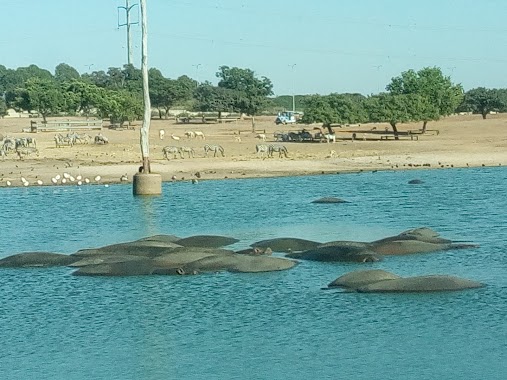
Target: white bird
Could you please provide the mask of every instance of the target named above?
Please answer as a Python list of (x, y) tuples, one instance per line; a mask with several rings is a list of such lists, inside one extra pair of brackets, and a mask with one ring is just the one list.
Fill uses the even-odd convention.
[(73, 182), (75, 181), (75, 178), (72, 176), (70, 176), (69, 179), (72, 183)]
[(6, 183), (7, 186), (11, 186), (11, 181), (7, 180)]
[(94, 179), (95, 179), (95, 181), (99, 182), (101, 180), (101, 176), (97, 175)]
[(171, 134), (171, 138), (178, 141), (179, 139), (180, 141), (180, 137), (176, 136), (173, 134)]
[(66, 179), (69, 179), (70, 178), (70, 174), (66, 173), (63, 173), (63, 177)]
[(79, 186), (83, 185), (82, 184), (82, 181), (78, 181), (77, 184)]
[(64, 177), (61, 181), (62, 184), (65, 184), (67, 181)]
[(90, 184), (90, 180), (87, 178), (86, 177), (84, 181), (86, 181), (84, 182), (88, 184), (89, 182)]
[(27, 181), (24, 177), (21, 177), (21, 180), (23, 183)]
[(39, 179), (38, 181), (37, 179), (37, 184), (39, 185), (43, 185), (43, 181)]
[(26, 188), (29, 184), (29, 182), (28, 181), (24, 182), (23, 183), (23, 184)]
[(76, 178), (76, 180), (81, 181), (82, 180), (82, 176), (80, 175), (79, 174)]
[(127, 174), (125, 174), (120, 177), (120, 181), (128, 181), (128, 177)]
[(54, 177), (52, 178), (51, 179), (52, 183), (55, 184), (56, 184), (58, 180)]
[(56, 180), (60, 180), (61, 176), (58, 174), (54, 177)]

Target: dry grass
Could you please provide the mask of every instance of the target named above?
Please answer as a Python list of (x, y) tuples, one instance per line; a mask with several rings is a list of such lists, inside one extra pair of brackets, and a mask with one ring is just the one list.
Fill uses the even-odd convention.
[[(254, 145), (261, 143), (255, 136), (260, 132), (265, 132), (268, 144), (274, 142), (273, 133), (305, 128), (313, 132), (313, 126), (277, 126), (274, 122), (275, 117), (256, 117), (256, 133), (252, 132), (250, 119), (224, 124), (180, 124), (167, 120), (152, 120), (150, 131), (150, 157), (153, 171), (161, 173), (164, 181), (173, 178), (191, 180), (198, 171), (203, 179), (258, 177), (328, 173), (367, 170), (401, 169), (507, 165), (507, 115), (489, 115), (487, 121), (476, 115), (464, 116), (454, 116), (429, 124), (429, 129), (438, 129), (440, 133), (419, 135), (419, 140), (381, 141), (372, 141), (374, 129), (384, 131), (386, 124), (374, 124), (335, 128), (338, 137), (344, 137), (335, 143), (285, 143), (289, 152), (289, 158), (258, 158)], [(102, 134), (109, 138), (109, 145), (78, 145), (56, 148), (54, 140), (56, 132), (26, 133), (21, 130), (29, 127), (31, 119), (22, 118), (18, 119), (0, 119), (0, 134), (15, 137), (36, 137), (39, 154), (20, 159), (12, 153), (4, 160), (0, 160), (0, 186), (5, 186), (8, 180), (15, 186), (22, 186), (21, 176), (33, 184), (38, 179), (49, 185), (51, 178), (64, 172), (91, 178), (100, 175), (103, 182), (120, 182), (120, 177), (126, 174), (129, 179), (137, 172), (141, 159), (139, 144), (139, 125), (133, 130), (116, 131), (104, 128)], [(164, 160), (161, 149), (167, 145), (188, 146), (195, 148), (196, 158), (191, 158)], [(204, 157), (204, 143), (223, 145), (227, 157)], [(206, 140), (186, 138), (184, 133), (189, 130), (205, 133)], [(420, 123), (399, 125), (399, 131), (406, 131), (421, 128)], [(164, 141), (159, 138), (159, 129), (165, 129)], [(98, 131), (81, 131), (94, 137)], [(349, 139), (354, 131), (357, 138), (354, 142)], [(171, 134), (181, 138), (177, 141), (172, 139)]]

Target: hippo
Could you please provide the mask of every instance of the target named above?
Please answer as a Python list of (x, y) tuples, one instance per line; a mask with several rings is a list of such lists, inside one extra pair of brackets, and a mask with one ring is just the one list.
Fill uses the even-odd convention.
[(478, 247), (474, 244), (454, 243), (450, 240), (442, 238), (434, 231), (425, 227), (414, 229), (403, 232), (397, 235), (374, 241), (370, 243), (370, 249), (378, 254), (387, 255), (399, 255), (419, 253), (424, 253), (457, 249), (464, 249)]
[(317, 199), (311, 202), (311, 203), (318, 204), (330, 204), (345, 203), (349, 203), (349, 202), (339, 198), (333, 197), (322, 197), (324, 198)]
[(188, 247), (197, 247), (218, 248), (236, 243), (240, 240), (234, 238), (221, 236), (207, 235), (196, 235), (174, 241), (177, 245)]
[(71, 275), (80, 276), (129, 276), (150, 275), (153, 271), (153, 264), (151, 258), (141, 257), (135, 257), (137, 258), (116, 262), (106, 262), (94, 265), (88, 265), (80, 267)]
[(69, 255), (47, 252), (23, 252), (0, 259), (0, 267), (24, 268), (25, 267), (45, 267), (66, 266), (80, 259)]
[(275, 238), (273, 239), (265, 240), (254, 243), (249, 246), (253, 247), (265, 249), (269, 247), (272, 251), (277, 252), (282, 252), (303, 251), (309, 249), (315, 248), (323, 243), (302, 239), (296, 238)]
[(424, 276), (420, 276), (394, 279), (390, 280), (386, 280), (368, 284), (357, 288), (358, 292), (362, 293), (383, 292), (432, 292), (453, 291), (485, 287), (484, 284), (471, 280), (445, 275), (428, 275)]
[(423, 180), (417, 179), (413, 179), (409, 181), (408, 180), (408, 184), (423, 184), (424, 182)]
[(250, 273), (287, 270), (293, 267), (297, 264), (297, 261), (274, 257), (264, 256), (254, 256), (233, 254), (235, 255), (221, 255), (211, 256), (198, 260), (192, 262), (183, 266), (181, 270), (185, 273), (208, 272), (224, 271)]
[(367, 270), (355, 271), (348, 273), (344, 274), (328, 284), (328, 288), (341, 287), (346, 288), (350, 288), (355, 289), (369, 284), (378, 282), (386, 280), (391, 280), (401, 278), (397, 275), (380, 269), (376, 269), (372, 270)]
[(256, 255), (272, 255), (273, 252), (270, 247), (265, 248), (253, 247), (254, 248), (249, 248), (241, 250), (234, 252), (237, 254)]
[(331, 262), (357, 262), (361, 263), (368, 262), (376, 262), (381, 260), (381, 257), (374, 252), (362, 246), (358, 246), (351, 244), (337, 244), (333, 245), (325, 244), (312, 249), (299, 252), (293, 252), (286, 255), (286, 257), (303, 260)]

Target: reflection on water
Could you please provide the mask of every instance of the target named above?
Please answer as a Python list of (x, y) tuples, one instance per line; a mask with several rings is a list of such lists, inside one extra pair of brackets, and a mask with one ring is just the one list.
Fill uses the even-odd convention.
[[(372, 264), (315, 263), (303, 262), (292, 270), (278, 273), (252, 274), (219, 273), (187, 277), (88, 278), (71, 276), (70, 268), (12, 270), (0, 270), (2, 337), (0, 364), (3, 379), (37, 378), (64, 379), (106, 378), (111, 379), (305, 379), (309, 377), (368, 379), (503, 379), (507, 371), (505, 357), (507, 336), (506, 257), (507, 227), (505, 223), (507, 171), (503, 168), (371, 173), (288, 178), (202, 181), (198, 184), (165, 183), (162, 198), (132, 197), (130, 185), (103, 186), (0, 189), (1, 222), (0, 257), (23, 251), (39, 250), (71, 253), (79, 249), (126, 241), (161, 233), (183, 236), (198, 234), (221, 234), (241, 239), (233, 248), (243, 248), (255, 241), (274, 237), (291, 236), (321, 241), (340, 240), (370, 241), (416, 227), (429, 226), (450, 239), (478, 243), (480, 248), (406, 257), (394, 257)], [(381, 268), (403, 275), (446, 273), (485, 282), (486, 288), (464, 292), (420, 295), (382, 295), (345, 293), (320, 290), (342, 273), (365, 268)], [(310, 202), (323, 196), (337, 196), (351, 202), (337, 205), (317, 205)], [(408, 185), (409, 179), (424, 179), (423, 185)]]

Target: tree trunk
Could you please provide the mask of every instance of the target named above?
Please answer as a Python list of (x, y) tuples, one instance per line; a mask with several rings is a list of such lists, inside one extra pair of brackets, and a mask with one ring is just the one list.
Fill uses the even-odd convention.
[(482, 118), (485, 119), (486, 119), (487, 115), (487, 111), (482, 111), (481, 115), (482, 113)]
[(222, 111), (218, 111), (218, 119), (220, 120), (221, 119)]
[(255, 132), (255, 117), (256, 116), (252, 115), (252, 132), (256, 133)]
[(426, 131), (426, 129), (428, 121), (424, 121), (423, 124), (422, 131), (420, 131), (424, 134)]
[(395, 140), (399, 140), (399, 134), (397, 129), (396, 124), (395, 122), (391, 122), (390, 124), (393, 130), (395, 138)]

